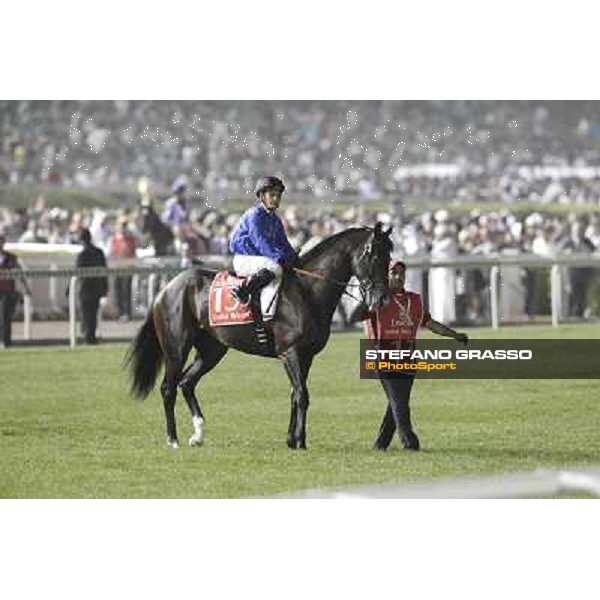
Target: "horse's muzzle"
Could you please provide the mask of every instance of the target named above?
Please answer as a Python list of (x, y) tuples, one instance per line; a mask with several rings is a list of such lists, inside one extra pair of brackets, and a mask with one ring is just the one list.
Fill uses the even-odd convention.
[(388, 294), (387, 290), (382, 288), (373, 288), (367, 292), (367, 296), (366, 301), (369, 311), (372, 311), (380, 309), (386, 301)]

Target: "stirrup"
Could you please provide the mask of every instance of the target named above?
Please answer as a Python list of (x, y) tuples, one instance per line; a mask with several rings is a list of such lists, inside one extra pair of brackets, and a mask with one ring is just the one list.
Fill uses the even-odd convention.
[(257, 340), (260, 346), (265, 350), (270, 350), (272, 346), (272, 340), (270, 335), (268, 331), (265, 326), (264, 322), (261, 318), (260, 322), (256, 321), (254, 323), (254, 331)]
[(262, 346), (268, 346), (270, 340), (267, 331), (264, 326), (264, 322), (259, 324), (255, 323), (255, 327), (254, 328), (258, 343)]

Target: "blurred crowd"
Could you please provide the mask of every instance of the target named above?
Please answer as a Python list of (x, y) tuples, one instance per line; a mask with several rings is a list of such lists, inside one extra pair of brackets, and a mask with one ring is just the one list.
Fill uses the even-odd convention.
[[(569, 213), (565, 216), (533, 211), (525, 216), (508, 208), (498, 211), (486, 212), (484, 204), (480, 209), (473, 209), (467, 214), (453, 215), (447, 210), (427, 212), (405, 219), (397, 240), (407, 254), (430, 253), (438, 240), (452, 238), (458, 254), (484, 254), (513, 250), (543, 255), (559, 254), (570, 248), (574, 240), (585, 240), (586, 247), (592, 250), (600, 249), (600, 216), (594, 212), (581, 214)], [(137, 247), (152, 247), (152, 238), (142, 231), (141, 210), (148, 204), (145, 200), (129, 207), (110, 210), (99, 208), (85, 208), (73, 210), (49, 206), (43, 195), (37, 195), (27, 207), (12, 208), (0, 206), (0, 227), (11, 242), (77, 243), (79, 231), (84, 227), (90, 229), (95, 243), (105, 250), (117, 230), (125, 226), (137, 240)], [(192, 205), (182, 192), (164, 200), (152, 199), (150, 203), (175, 236), (175, 254), (180, 254), (185, 243), (194, 245), (194, 254), (228, 254), (228, 238), (242, 213), (217, 208)], [(371, 210), (368, 204), (361, 204), (342, 210), (298, 206), (284, 203), (280, 213), (292, 245), (299, 250), (350, 226), (372, 224), (377, 220), (387, 223), (395, 222), (390, 211), (379, 212)]]
[[(173, 234), (172, 252), (186, 267), (192, 255), (229, 255), (229, 237), (242, 214), (209, 207), (195, 208), (186, 200), (185, 189), (179, 182), (179, 190), (164, 201), (146, 197), (132, 208), (107, 212), (98, 208), (71, 211), (48, 206), (43, 196), (36, 197), (27, 208), (14, 209), (0, 208), (0, 227), (10, 241), (52, 243), (78, 243), (81, 229), (88, 228), (95, 243), (113, 260), (153, 254), (153, 239), (143, 228), (143, 209), (150, 204)], [(542, 256), (556, 256), (568, 254), (600, 254), (600, 217), (597, 213), (569, 214), (563, 217), (535, 212), (522, 215), (507, 209), (490, 213), (483, 208), (472, 210), (469, 214), (453, 215), (447, 210), (425, 213), (404, 219), (401, 227), (394, 232), (395, 255), (407, 259), (453, 259), (460, 256), (532, 254)], [(425, 269), (413, 268), (408, 270), (407, 287), (429, 298), (431, 311), (437, 319), (450, 323), (483, 321), (489, 318), (489, 269)], [(381, 222), (398, 223), (393, 213), (371, 211), (366, 203), (342, 211), (324, 210), (307, 212), (304, 207), (284, 203), (280, 212), (290, 242), (299, 253), (305, 252), (326, 237), (351, 226)], [(507, 307), (506, 319), (518, 314), (533, 315), (548, 313), (548, 276), (543, 270), (508, 268), (502, 270), (503, 306)], [(569, 314), (589, 317), (589, 291), (595, 278), (595, 270), (590, 268), (573, 268), (568, 270), (565, 283), (568, 294)]]
[[(570, 255), (600, 255), (600, 217), (597, 213), (560, 216), (534, 212), (520, 216), (508, 210), (493, 213), (473, 209), (469, 214), (451, 217), (446, 209), (418, 216), (402, 228), (397, 245), (398, 251), (404, 258), (453, 260), (460, 257), (533, 255), (543, 257), (556, 257)], [(410, 269), (407, 274), (407, 288), (422, 293), (429, 301), (429, 308), (435, 319), (451, 323), (487, 322), (490, 317), (490, 270), (486, 268), (433, 268), (427, 269)], [(502, 319), (509, 320), (522, 316), (530, 317), (550, 313), (550, 269), (502, 266), (500, 270), (500, 302)], [(562, 291), (564, 306), (564, 316), (589, 317), (598, 307), (592, 308), (596, 301), (590, 297), (597, 278), (597, 269), (586, 267), (562, 268)]]
[[(96, 208), (70, 210), (49, 205), (42, 194), (20, 208), (0, 207), (0, 226), (10, 242), (75, 243), (84, 227), (110, 258), (127, 258), (152, 253), (155, 240), (144, 229), (144, 212), (151, 206), (174, 236), (168, 251), (186, 263), (194, 255), (227, 255), (229, 237), (241, 214), (226, 210), (220, 200), (250, 199), (258, 175), (281, 173), (288, 187), (281, 213), (292, 246), (301, 251), (349, 225), (403, 221), (394, 234), (398, 256), (451, 258), (461, 255), (531, 253), (541, 255), (600, 252), (600, 222), (592, 208), (600, 203), (600, 102), (592, 101), (159, 101), (0, 101), (0, 184), (44, 184), (70, 188), (89, 188), (130, 198), (136, 187), (141, 196), (113, 211)], [(447, 323), (489, 318), (489, 274), (484, 270), (410, 269), (409, 286), (429, 297), (434, 317)], [(547, 311), (548, 275), (538, 269), (506, 269), (500, 275), (506, 318), (519, 311), (532, 315)], [(564, 272), (570, 313), (582, 317), (589, 309), (588, 293), (594, 282), (594, 270), (581, 268)], [(458, 217), (445, 210), (404, 218), (393, 207), (409, 199), (471, 203), (480, 208)], [(545, 205), (589, 206), (589, 212), (562, 218), (548, 215)], [(307, 199), (340, 200), (363, 199), (347, 210), (335, 210), (335, 202), (312, 203), (310, 210), (301, 203)], [(368, 201), (381, 198), (389, 201), (391, 213), (375, 213)], [(540, 210), (524, 215), (518, 210), (520, 201), (536, 203)], [(505, 207), (499, 212), (485, 207), (488, 200)]]
[(600, 102), (585, 101), (200, 101), (0, 101), (0, 183), (49, 183), (71, 187), (134, 186), (140, 176), (150, 177), (162, 192), (180, 172), (188, 175), (192, 195), (212, 202), (248, 194), (257, 176), (274, 171), (283, 175), (292, 193), (308, 194), (316, 198), (358, 196), (367, 199), (393, 195), (429, 199), (599, 203), (600, 192)]

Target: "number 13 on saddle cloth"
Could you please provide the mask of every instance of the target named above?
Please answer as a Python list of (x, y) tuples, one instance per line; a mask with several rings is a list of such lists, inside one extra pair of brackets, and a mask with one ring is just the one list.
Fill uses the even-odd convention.
[[(240, 325), (254, 322), (250, 304), (242, 304), (232, 294), (232, 290), (239, 286), (243, 278), (231, 274), (227, 271), (221, 271), (215, 276), (209, 292), (209, 320), (211, 326)], [(263, 321), (273, 320), (277, 305), (280, 279), (276, 279), (261, 290), (261, 305)]]

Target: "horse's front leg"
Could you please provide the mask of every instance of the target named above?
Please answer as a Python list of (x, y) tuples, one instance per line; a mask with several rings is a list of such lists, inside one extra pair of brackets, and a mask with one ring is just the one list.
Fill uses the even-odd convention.
[(295, 393), (295, 389), (292, 385), (290, 396), (291, 402), (291, 411), (289, 424), (288, 428), (288, 432), (287, 443), (290, 448), (295, 448), (295, 441), (296, 419), (297, 415), (296, 406)]
[(292, 405), (289, 429), (288, 430), (288, 446), (293, 449), (306, 449), (306, 425), (307, 413), (309, 405), (309, 394), (306, 382), (312, 361), (314, 355), (307, 353), (303, 353), (298, 349), (294, 347), (287, 351), (282, 360), (292, 387)]

